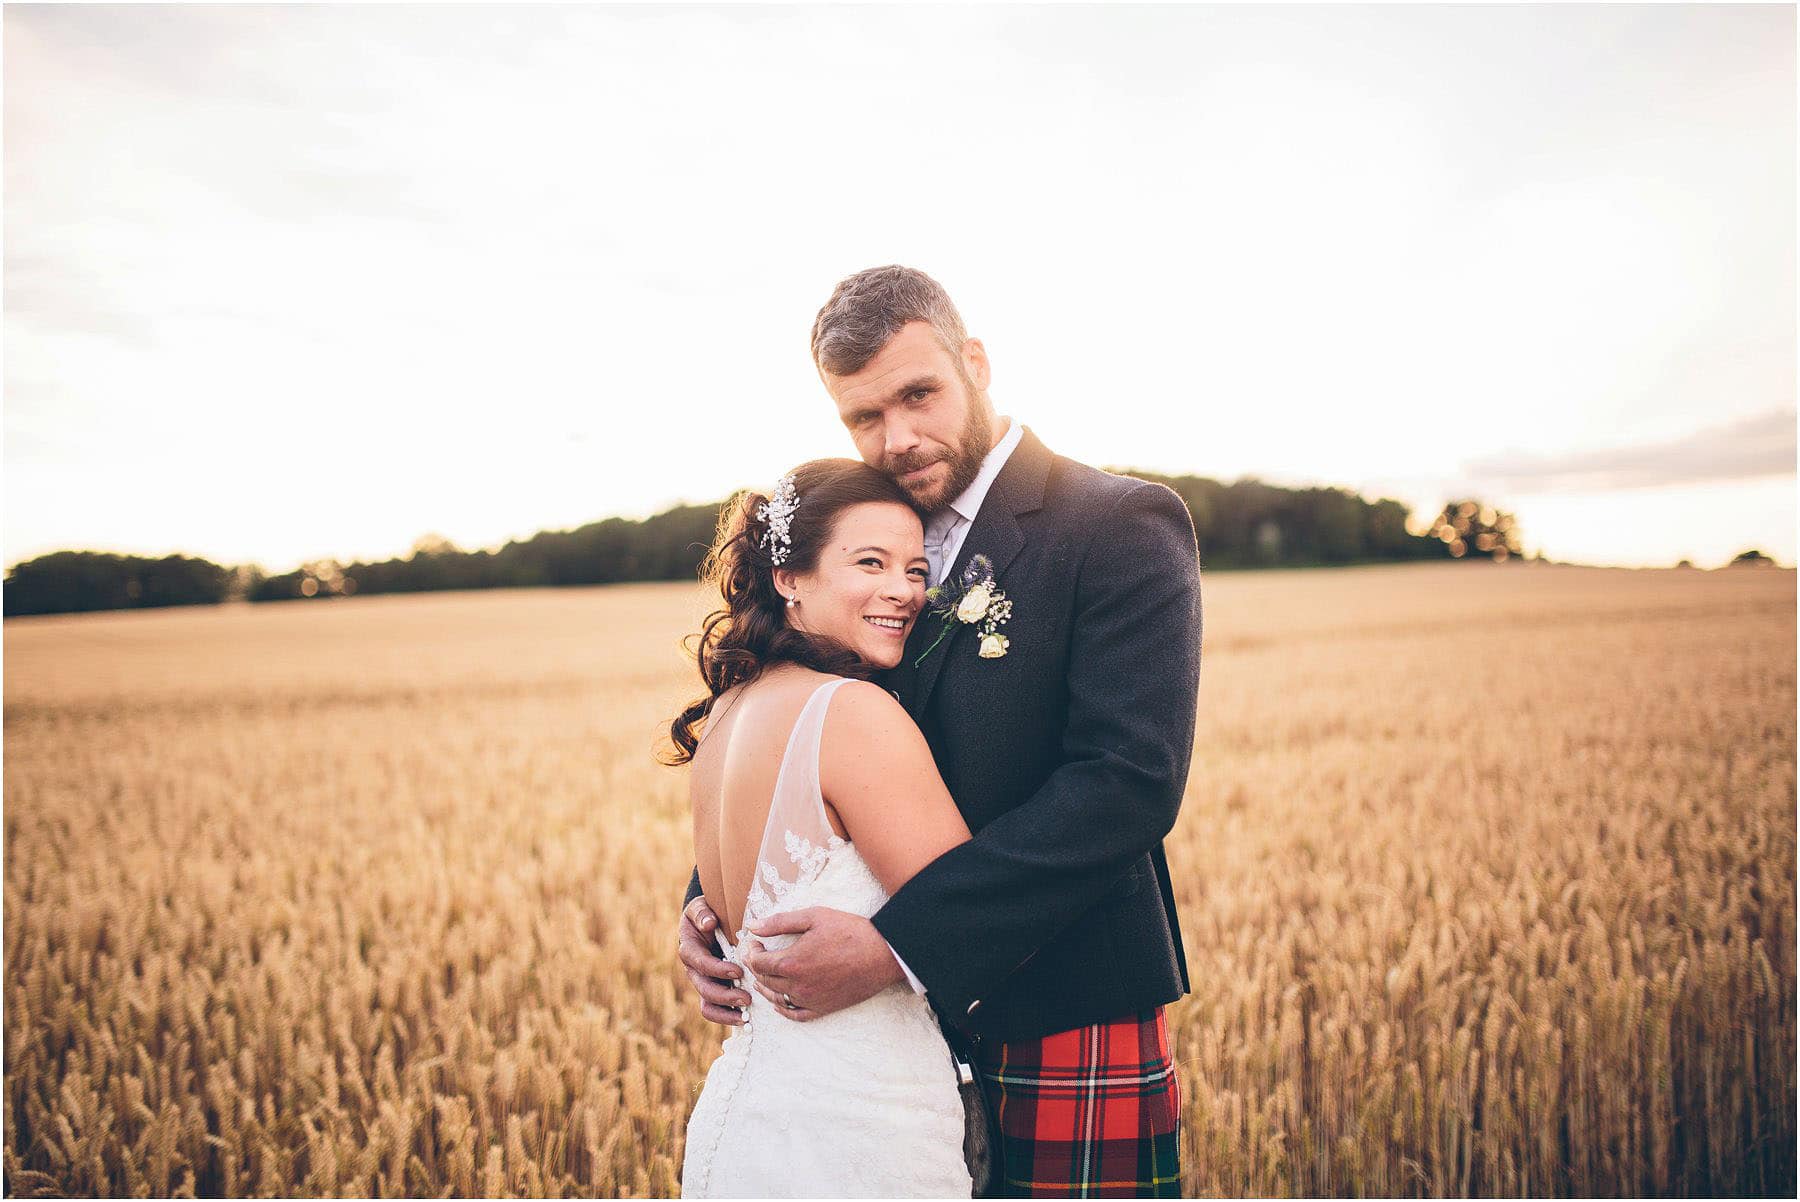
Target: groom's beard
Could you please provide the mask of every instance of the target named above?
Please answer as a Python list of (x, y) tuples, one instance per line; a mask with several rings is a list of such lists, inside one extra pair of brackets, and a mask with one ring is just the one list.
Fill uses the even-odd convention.
[(959, 496), (974, 482), (993, 443), (992, 426), (986, 406), (978, 403), (972, 387), (965, 383), (969, 398), (969, 412), (954, 449), (947, 454), (934, 455), (919, 452), (893, 457), (883, 465), (885, 471), (897, 480), (906, 473), (942, 461), (948, 463), (948, 473), (941, 489), (923, 496), (911, 489), (907, 490), (916, 508), (924, 515), (939, 510)]

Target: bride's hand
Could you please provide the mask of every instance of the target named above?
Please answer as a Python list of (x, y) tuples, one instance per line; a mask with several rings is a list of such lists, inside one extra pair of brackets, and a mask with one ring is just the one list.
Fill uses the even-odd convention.
[(790, 945), (772, 952), (755, 939), (744, 943), (744, 961), (756, 978), (753, 984), (788, 1019), (807, 1021), (851, 1006), (905, 978), (890, 947), (868, 919), (829, 908), (815, 907), (778, 914), (749, 928), (752, 934), (763, 938), (788, 934), (798, 936)]
[(742, 989), (733, 987), (732, 983), (743, 975), (738, 965), (717, 957), (718, 947), (713, 933), (717, 926), (717, 920), (703, 898), (697, 896), (683, 911), (678, 937), (678, 956), (696, 993), (702, 1002), (701, 1014), (709, 1021), (722, 1025), (739, 1026), (746, 1022), (750, 996)]

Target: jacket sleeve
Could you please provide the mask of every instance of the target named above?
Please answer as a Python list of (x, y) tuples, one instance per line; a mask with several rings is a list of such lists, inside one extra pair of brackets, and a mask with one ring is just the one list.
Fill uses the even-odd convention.
[(876, 928), (925, 984), (939, 1011), (958, 1020), (1045, 944), (1099, 902), (1139, 857), (1157, 845), (1173, 826), (1184, 790), (1194, 742), (1201, 641), (1201, 610), (1196, 539), (1191, 519), (1179, 497), (1161, 484), (1144, 483), (1119, 497), (1111, 512), (1096, 522), (1078, 571), (1067, 675), (1069, 706), (1061, 741), (1061, 762), (1033, 795), (921, 870), (872, 918)]

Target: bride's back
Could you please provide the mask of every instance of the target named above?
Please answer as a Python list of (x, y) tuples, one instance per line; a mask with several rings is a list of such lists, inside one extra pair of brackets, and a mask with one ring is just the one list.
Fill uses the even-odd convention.
[[(696, 863), (705, 897), (727, 933), (739, 931), (744, 922), (744, 906), (753, 884), (769, 815), (788, 747), (809, 701), (832, 676), (794, 665), (780, 665), (767, 671), (751, 685), (730, 689), (716, 701), (709, 724), (691, 760), (690, 791)], [(801, 774), (788, 782), (816, 791), (816, 754), (813, 762), (795, 765)], [(827, 802), (823, 815), (832, 835), (845, 836), (843, 824)]]
[[(683, 1197), (967, 1197), (971, 1182), (961, 1154), (963, 1111), (944, 1038), (926, 998), (903, 983), (889, 984), (864, 1000), (802, 1023), (777, 1016), (737, 943), (723, 942), (723, 955), (744, 969), (752, 1003), (742, 1025), (733, 1026), (706, 1078), (688, 1125), (682, 1180)], [(743, 930), (746, 904), (754, 919), (813, 905), (868, 917), (889, 897), (824, 797), (820, 771), (826, 712), (842, 710), (832, 726), (839, 750), (881, 737), (858, 708), (874, 701), (898, 708), (876, 687), (790, 665), (771, 670), (750, 686), (719, 696), (714, 723), (694, 751), (691, 782), (698, 867), (708, 901), (722, 921), (719, 933)], [(845, 777), (843, 806), (855, 829), (880, 844), (880, 825), (857, 821), (853, 774)], [(786, 946), (793, 934), (769, 935), (766, 947)]]

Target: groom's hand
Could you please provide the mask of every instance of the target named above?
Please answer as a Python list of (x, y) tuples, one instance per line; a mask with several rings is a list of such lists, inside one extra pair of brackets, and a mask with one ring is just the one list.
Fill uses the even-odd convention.
[(798, 937), (790, 946), (772, 952), (754, 940), (746, 941), (744, 960), (756, 977), (754, 985), (785, 1016), (802, 1022), (838, 1011), (862, 1001), (904, 978), (893, 951), (868, 919), (829, 908), (815, 907), (779, 914), (749, 928), (752, 934), (763, 938), (790, 933)]
[(723, 1025), (743, 1025), (747, 1020), (746, 1009), (752, 1000), (743, 989), (734, 987), (734, 982), (742, 976), (742, 970), (736, 965), (719, 957), (715, 935), (717, 920), (703, 898), (697, 896), (683, 911), (678, 937), (678, 955), (695, 990), (701, 1000), (701, 1014), (709, 1021)]

